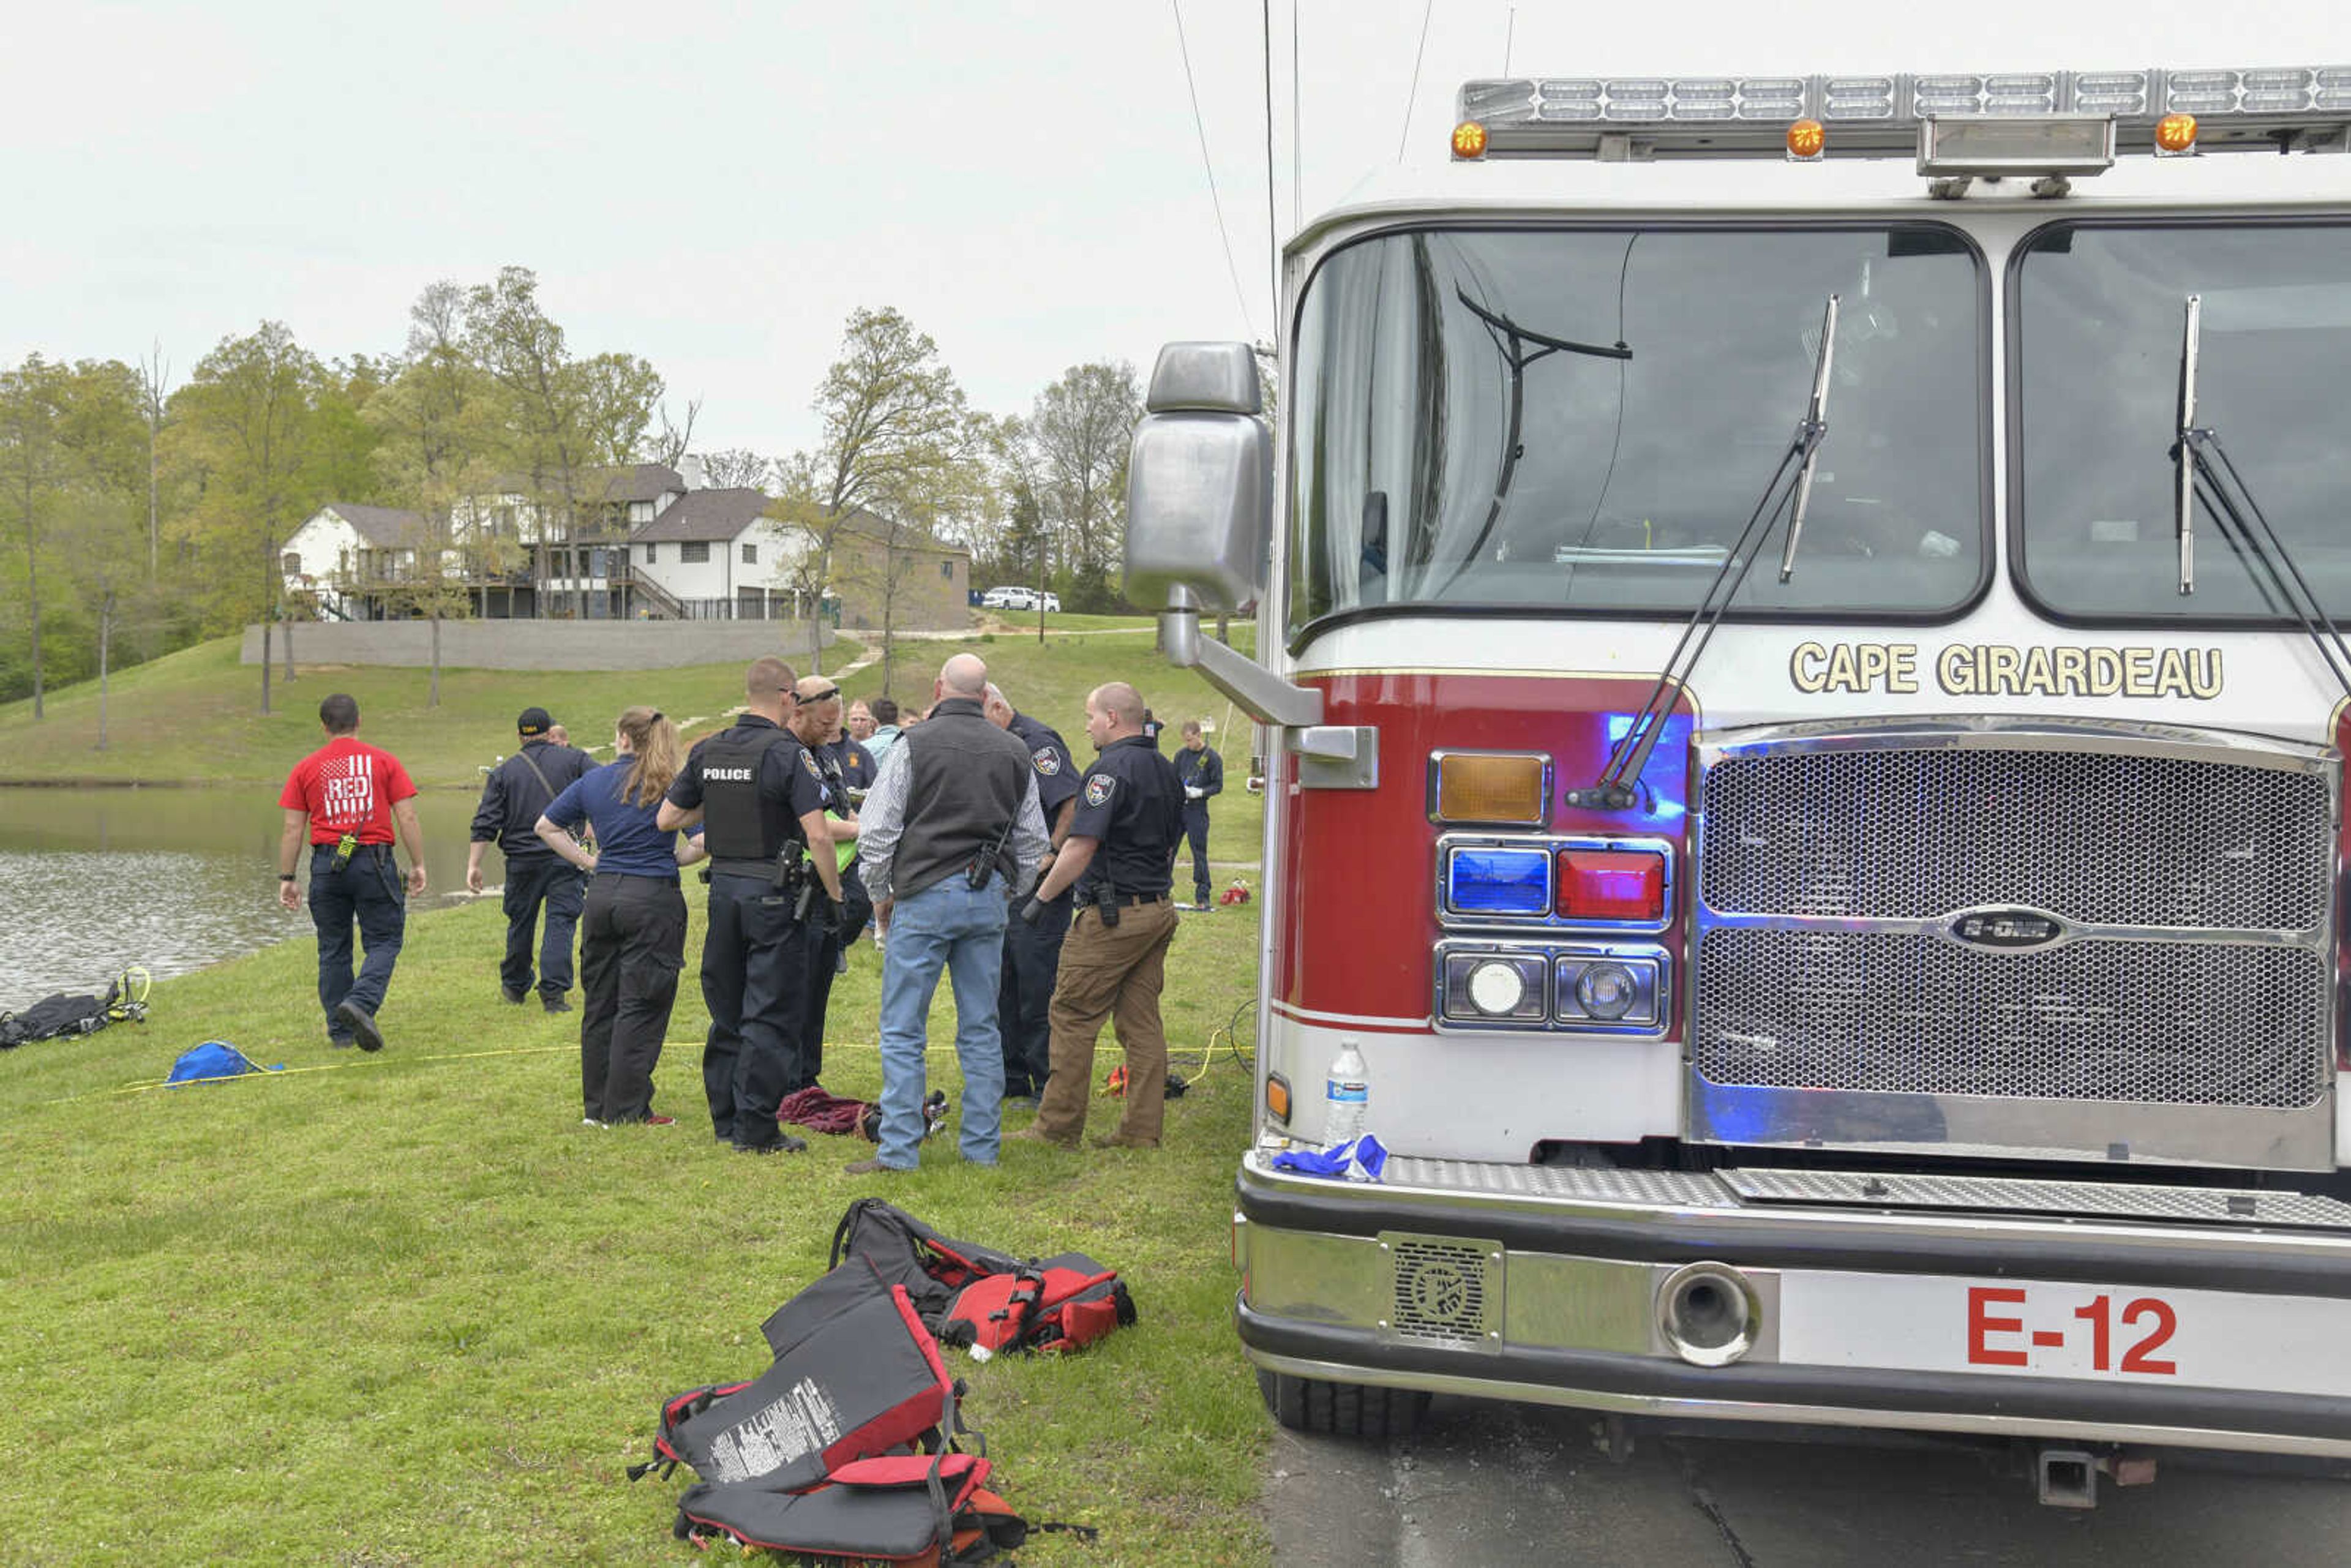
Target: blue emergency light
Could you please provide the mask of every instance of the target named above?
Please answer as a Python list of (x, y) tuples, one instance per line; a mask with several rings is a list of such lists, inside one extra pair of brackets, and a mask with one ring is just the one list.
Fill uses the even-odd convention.
[(1547, 848), (1465, 847), (1454, 848), (1447, 859), (1446, 891), (1447, 906), (1456, 913), (1540, 916), (1551, 913), (1552, 857)]

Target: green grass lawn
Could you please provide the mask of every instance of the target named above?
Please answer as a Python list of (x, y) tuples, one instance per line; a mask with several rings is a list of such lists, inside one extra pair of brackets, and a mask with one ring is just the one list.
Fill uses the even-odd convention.
[[(312, 991), (314, 946), (305, 939), (156, 988), (149, 1022), (0, 1055), (0, 1124), (10, 1178), (0, 1202), (0, 1276), (11, 1281), (0, 1447), (26, 1467), (0, 1498), (0, 1559), (9, 1562), (673, 1563), (695, 1560), (667, 1531), (686, 1474), (628, 1484), (664, 1395), (764, 1369), (761, 1320), (823, 1270), (831, 1229), (851, 1198), (877, 1191), (949, 1232), (1028, 1253), (1081, 1249), (1123, 1272), (1142, 1321), (1070, 1360), (952, 1360), (1009, 1500), (1029, 1514), (1099, 1525), (1097, 1545), (1041, 1537), (1024, 1563), (1222, 1563), (1266, 1559), (1256, 1500), (1267, 1420), (1229, 1327), (1228, 1198), (1233, 1160), (1248, 1137), (1249, 1076), (1223, 1049), (1189, 1096), (1171, 1103), (1164, 1149), (1071, 1154), (1012, 1144), (996, 1171), (965, 1166), (943, 1137), (913, 1176), (850, 1178), (840, 1168), (871, 1145), (819, 1137), (809, 1155), (755, 1161), (711, 1139), (697, 1071), (705, 1013), (689, 973), (657, 1077), (657, 1104), (678, 1126), (599, 1131), (580, 1125), (576, 1019), (499, 1003), (495, 971), (503, 923), (490, 900), (415, 918), (382, 1019), (391, 1045), (377, 1058), (327, 1050)], [(1184, 1072), (1253, 992), (1256, 921), (1248, 912), (1185, 917), (1171, 960), (1165, 1017)], [(823, 1079), (837, 1093), (875, 1095), (878, 956), (862, 946), (835, 992)], [(214, 1037), (290, 1071), (211, 1085), (145, 1090), (181, 1049)], [(946, 987), (933, 1016), (932, 1082), (959, 1093)], [(1097, 1098), (1097, 1131), (1117, 1108)]]
[[(0, 1563), (676, 1563), (700, 1560), (667, 1533), (684, 1476), (628, 1484), (665, 1395), (765, 1368), (760, 1321), (822, 1270), (832, 1228), (851, 1198), (879, 1191), (945, 1230), (1025, 1253), (1082, 1249), (1123, 1272), (1142, 1322), (1069, 1361), (951, 1358), (1014, 1507), (1102, 1528), (1096, 1544), (1043, 1536), (1020, 1555), (1037, 1565), (1263, 1563), (1259, 1471), (1270, 1427), (1230, 1329), (1229, 1182), (1249, 1129), (1250, 1075), (1223, 1046), (1193, 1092), (1172, 1105), (1162, 1151), (1070, 1154), (1017, 1144), (987, 1172), (935, 1145), (912, 1176), (850, 1178), (840, 1168), (871, 1145), (820, 1138), (808, 1155), (752, 1161), (712, 1141), (699, 1085), (701, 889), (693, 885), (689, 967), (656, 1084), (671, 1129), (581, 1128), (575, 1019), (503, 1006), (496, 991), (503, 924), (493, 898), (414, 916), (382, 1022), (392, 1043), (377, 1058), (326, 1049), (308, 938), (155, 987), (149, 1022), (0, 1053), (0, 1274), (12, 1287), (0, 1339), (0, 1448), (20, 1469), (0, 1498)], [(369, 714), (364, 733), (402, 753), (422, 782), (470, 787), (484, 742), (528, 702), (591, 712), (644, 700), (687, 716), (718, 711), (740, 681), (735, 667), (583, 675), (444, 671), (443, 709), (423, 713), (423, 671), (352, 669), (308, 673), (268, 720), (252, 714), (254, 674), (217, 643), (130, 672), (115, 686), (116, 751), (89, 753), (95, 694), (70, 687), (37, 727), (23, 703), (0, 711), (14, 777), (200, 779), (274, 787), (314, 737), (316, 695), (350, 688)], [(1134, 679), (1163, 717), (1226, 720), (1223, 698), (1152, 655), (1148, 635), (920, 643), (925, 695), (938, 661), (965, 646), (983, 655), (1020, 707), (1052, 721), (1086, 755), (1077, 707), (1097, 681)], [(1258, 904), (1186, 918), (1170, 961), (1165, 1016), (1182, 1073), (1255, 995)], [(878, 957), (861, 946), (835, 992), (823, 1079), (837, 1093), (877, 1094)], [(1238, 718), (1218, 737), (1234, 786), (1217, 802), (1212, 844), (1220, 884), (1238, 871), (1255, 884), (1260, 805), (1240, 789), (1249, 732)], [(221, 1038), (288, 1072), (172, 1090), (151, 1088), (180, 1050)], [(932, 1083), (959, 1093), (946, 988), (934, 1009)], [(881, 689), (872, 666), (845, 683), (852, 696)]]

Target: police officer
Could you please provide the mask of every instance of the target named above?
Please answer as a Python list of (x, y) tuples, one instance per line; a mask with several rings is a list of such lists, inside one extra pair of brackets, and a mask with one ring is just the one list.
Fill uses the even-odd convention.
[[(787, 1093), (815, 1084), (820, 1077), (829, 998), (844, 945), (852, 939), (872, 908), (852, 872), (858, 823), (848, 779), (834, 742), (842, 737), (841, 700), (837, 684), (823, 676), (810, 676), (796, 684), (797, 706), (788, 727), (817, 763), (822, 780), (827, 826), (836, 844), (832, 852), (842, 882), (843, 904), (841, 924), (821, 923), (810, 928), (807, 945), (807, 977), (801, 990), (803, 1055), (801, 1079), (787, 1086)], [(862, 758), (855, 760), (861, 779), (870, 785), (872, 768)]]
[[(847, 804), (833, 814), (852, 818), (879, 775), (879, 760), (853, 733), (857, 726), (839, 713), (839, 699), (836, 695), (832, 737), (826, 750), (839, 774), (841, 789)], [(838, 944), (843, 949), (852, 946), (872, 916), (872, 904), (858, 872), (853, 831), (844, 834), (838, 821), (832, 826), (840, 851), (838, 862), (842, 883), (845, 915)], [(869, 716), (864, 727), (871, 734), (874, 727)], [(852, 711), (863, 711), (867, 706), (860, 701)]]
[(806, 1081), (801, 991), (806, 982), (808, 920), (836, 917), (840, 889), (824, 815), (821, 773), (814, 758), (784, 726), (795, 705), (793, 672), (781, 659), (764, 656), (747, 667), (745, 710), (732, 727), (696, 744), (664, 801), (656, 823), (664, 831), (703, 821), (710, 894), (702, 968), (703, 992), (711, 1019), (703, 1072), (716, 1134), (739, 1152), (760, 1155), (804, 1150), (805, 1142), (780, 1130), (776, 1117), (781, 1097)]
[(586, 878), (537, 836), (534, 824), (557, 796), (595, 766), (586, 752), (553, 741), (554, 726), (546, 708), (531, 706), (517, 716), (518, 748), (489, 774), (471, 829), (465, 883), (476, 894), (484, 889), (483, 861), (492, 841), (498, 844), (505, 864), (503, 910), (508, 921), (506, 953), (500, 967), (502, 994), (508, 1004), (524, 1004), (533, 986), (533, 947), (544, 905), (544, 937), (538, 944), (537, 985), (546, 1012), (570, 1011), (566, 997), (572, 985), (574, 933), (583, 906)]
[[(1062, 946), (1071, 920), (1072, 896), (1067, 890), (1045, 905), (1037, 922), (1010, 921), (1006, 929), (998, 1000), (998, 1026), (1006, 1072), (1005, 1101), (1036, 1103), (1043, 1093), (1050, 1069), (1050, 1010)], [(1041, 810), (1054, 850), (1066, 840), (1080, 785), (1062, 737), (1042, 722), (1018, 712), (993, 682), (987, 688), (986, 716), (1026, 744), (1029, 751)]]
[(1203, 725), (1196, 719), (1185, 721), (1181, 727), (1182, 745), (1173, 761), (1183, 790), (1185, 831), (1192, 852), (1195, 890), (1194, 911), (1212, 911), (1207, 841), (1209, 823), (1207, 800), (1222, 790), (1223, 765), (1219, 754), (1207, 745)]
[(1115, 1014), (1127, 1069), (1123, 1112), (1117, 1132), (1093, 1140), (1097, 1146), (1155, 1147), (1160, 1139), (1166, 1071), (1165, 1040), (1159, 1011), (1165, 953), (1178, 922), (1170, 896), (1174, 856), (1182, 838), (1182, 791), (1173, 767), (1144, 735), (1142, 698), (1129, 685), (1113, 682), (1091, 693), (1085, 705), (1087, 733), (1100, 753), (1082, 781), (1066, 840), (1020, 918), (1041, 921), (1045, 904), (1074, 885), (1076, 901), (1050, 1008), (1050, 1073), (1037, 1118), (1013, 1138), (1074, 1147), (1086, 1120), (1096, 1040), (1104, 1021)]

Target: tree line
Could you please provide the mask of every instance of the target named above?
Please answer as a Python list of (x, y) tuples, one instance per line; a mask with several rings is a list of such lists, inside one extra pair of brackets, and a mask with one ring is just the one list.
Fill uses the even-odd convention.
[[(516, 566), (525, 544), (468, 504), (471, 497), (516, 494), (552, 530), (601, 503), (613, 467), (637, 462), (676, 465), (691, 451), (698, 399), (673, 413), (664, 380), (646, 358), (621, 351), (579, 352), (539, 299), (537, 275), (517, 266), (481, 284), (434, 281), (414, 300), (398, 349), (321, 358), (275, 320), (220, 341), (179, 379), (159, 346), (140, 361), (26, 359), (0, 371), (0, 701), (29, 697), (37, 719), (49, 689), (94, 677), (103, 697), (110, 671), (258, 622), (266, 632), (259, 703), (269, 711), (273, 664), (294, 675), (296, 631), (313, 608), (287, 591), (280, 559), (287, 538), (324, 504), (398, 507), (423, 518), (423, 559), (463, 561), (460, 574), (420, 573), (402, 608), (438, 621), (473, 613), (461, 580)], [(933, 340), (894, 308), (858, 308), (811, 396), (820, 432), (813, 448), (774, 456), (738, 447), (700, 454), (707, 484), (767, 489), (773, 528), (793, 539), (788, 586), (819, 600), (847, 565), (843, 530), (879, 531), (884, 548), (857, 553), (860, 561), (910, 559), (898, 546), (937, 540), (972, 550), (974, 580), (1051, 586), (1070, 610), (1117, 610), (1127, 450), (1143, 402), (1133, 366), (1111, 360), (1073, 366), (1019, 413), (998, 416), (972, 408)]]

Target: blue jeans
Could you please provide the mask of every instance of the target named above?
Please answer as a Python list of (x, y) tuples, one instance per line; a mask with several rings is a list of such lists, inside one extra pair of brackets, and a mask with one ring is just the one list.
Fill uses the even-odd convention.
[[(333, 1039), (349, 1039), (348, 1030), (334, 1016), (339, 1005), (348, 999), (371, 1017), (380, 1012), (404, 936), (405, 890), (390, 845), (362, 845), (340, 871), (333, 868), (333, 845), (313, 848), (310, 870), (309, 907), (318, 935), (319, 996)], [(353, 923), (365, 954), (355, 977), (353, 963)]]
[(880, 1023), (883, 1079), (879, 1161), (890, 1169), (916, 1166), (924, 1125), (927, 1016), (942, 967), (950, 974), (957, 1013), (956, 1046), (965, 1082), (958, 1122), (960, 1153), (969, 1162), (992, 1166), (998, 1159), (1004, 1072), (996, 1013), (1008, 904), (999, 879), (975, 892), (957, 873), (895, 904), (885, 950)]

